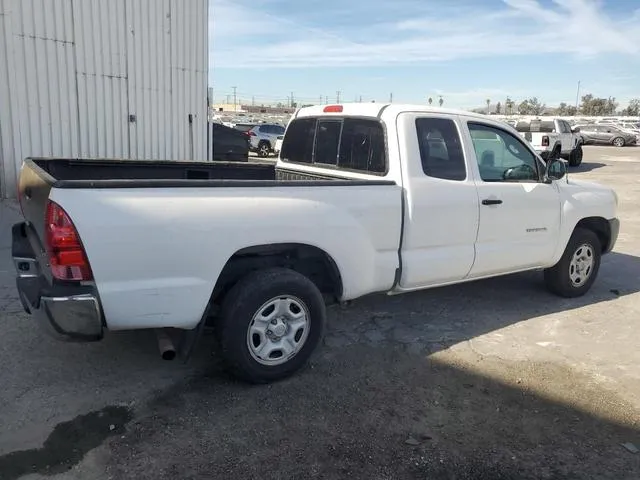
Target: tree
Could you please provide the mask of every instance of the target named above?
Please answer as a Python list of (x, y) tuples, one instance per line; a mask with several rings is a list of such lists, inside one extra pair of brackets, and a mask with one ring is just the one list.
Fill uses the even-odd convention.
[(640, 116), (640, 98), (638, 98), (630, 100), (628, 107), (622, 111), (623, 115), (632, 116)]
[(541, 115), (545, 111), (546, 105), (540, 102), (537, 97), (531, 97), (533, 98), (523, 100), (518, 107), (518, 112), (523, 115)]
[(501, 107), (501, 102), (498, 102), (496, 106), (496, 113), (499, 114), (501, 113), (502, 105)]
[(490, 100), (488, 97), (486, 100), (487, 107), (486, 114), (489, 114), (490, 112)]
[(439, 101), (439, 105), (441, 108), (444, 102), (443, 98), (444, 97), (440, 96)]
[(431, 105), (432, 105), (433, 101), (432, 97), (429, 97), (428, 100), (428, 104)]
[(561, 102), (557, 110), (557, 114), (562, 116), (567, 115), (567, 111), (568, 107), (567, 103), (563, 102)]
[(587, 94), (582, 97), (580, 111), (583, 115), (592, 116), (610, 115), (615, 114), (618, 104), (615, 100), (615, 97), (603, 98), (594, 97), (592, 94)]
[(512, 114), (513, 112), (514, 103), (512, 99), (509, 97), (507, 97), (505, 104), (506, 113), (508, 114)]

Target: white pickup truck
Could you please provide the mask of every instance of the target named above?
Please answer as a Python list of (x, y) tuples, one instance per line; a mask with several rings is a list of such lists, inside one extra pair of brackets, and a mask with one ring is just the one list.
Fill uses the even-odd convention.
[(563, 297), (585, 295), (596, 278), (602, 255), (612, 250), (619, 231), (616, 194), (608, 187), (567, 178), (563, 161), (544, 162), (514, 129), (484, 116), (459, 111), (398, 104), (347, 104), (310, 107), (299, 110), (289, 123), (277, 165), (53, 159), (26, 159), (19, 180), (20, 203), (26, 221), (13, 226), (13, 255), (17, 273), (17, 284), (24, 307), (58, 337), (74, 340), (99, 340), (107, 330), (158, 329), (164, 353), (170, 352), (177, 332), (192, 340), (207, 321), (212, 322), (224, 361), (234, 375), (251, 382), (268, 382), (292, 374), (306, 362), (322, 336), (327, 301), (343, 302), (376, 292), (396, 294), (540, 268), (549, 290)]
[(572, 128), (566, 120), (558, 119), (532, 119), (518, 121), (515, 126), (516, 130), (527, 140), (530, 142), (536, 151), (545, 161), (562, 158), (568, 161), (569, 165), (573, 167), (577, 167), (581, 164), (583, 157), (582, 143), (581, 138), (578, 134), (580, 130), (579, 127)]

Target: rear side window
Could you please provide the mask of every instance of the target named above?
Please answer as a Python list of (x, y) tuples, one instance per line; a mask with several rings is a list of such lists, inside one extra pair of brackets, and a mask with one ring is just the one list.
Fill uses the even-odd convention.
[(294, 163), (301, 163), (314, 164), (367, 173), (380, 174), (386, 174), (386, 157), (384, 133), (381, 123), (375, 120), (355, 118), (325, 118), (305, 118), (293, 120), (289, 126), (283, 142), (281, 154), (282, 160)]
[(314, 163), (337, 166), (338, 151), (342, 126), (342, 121), (338, 120), (318, 120), (316, 127), (316, 137)]
[(311, 118), (305, 118), (291, 122), (281, 148), (281, 159), (298, 163), (313, 163), (313, 154), (316, 124), (316, 120)]
[(425, 174), (431, 177), (440, 179), (461, 181), (466, 179), (466, 167), (460, 137), (454, 122), (450, 119), (428, 118), (417, 118), (416, 124), (422, 167)]

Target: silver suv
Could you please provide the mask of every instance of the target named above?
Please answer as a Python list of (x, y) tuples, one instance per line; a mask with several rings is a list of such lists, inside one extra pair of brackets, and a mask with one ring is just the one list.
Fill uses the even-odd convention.
[(266, 157), (273, 153), (277, 153), (276, 148), (276, 141), (283, 138), (285, 131), (285, 127), (277, 124), (261, 124), (255, 126), (246, 132), (250, 140), (250, 151), (256, 152), (259, 157)]

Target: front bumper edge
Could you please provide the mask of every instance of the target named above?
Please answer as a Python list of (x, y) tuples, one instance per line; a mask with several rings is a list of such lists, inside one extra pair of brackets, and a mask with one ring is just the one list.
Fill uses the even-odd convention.
[(618, 218), (608, 219), (610, 230), (610, 237), (609, 242), (605, 249), (604, 253), (608, 253), (612, 251), (616, 243), (619, 234), (620, 226), (620, 222)]

